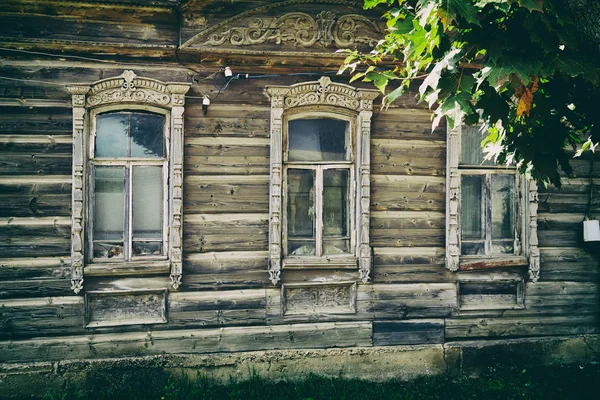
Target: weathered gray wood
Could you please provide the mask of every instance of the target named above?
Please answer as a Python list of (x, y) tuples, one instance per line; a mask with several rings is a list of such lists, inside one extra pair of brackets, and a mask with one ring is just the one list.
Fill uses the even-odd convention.
[(371, 175), (371, 210), (376, 211), (444, 211), (445, 207), (445, 180), (441, 177), (424, 177), (412, 175)]
[(0, 281), (18, 280), (27, 279), (41, 279), (50, 278), (57, 279), (68, 278), (70, 275), (70, 267), (68, 258), (59, 257), (49, 258), (35, 257), (37, 258), (8, 258), (0, 259)]
[(266, 295), (264, 289), (248, 289), (244, 290), (196, 292), (190, 293), (171, 293), (168, 300), (169, 308), (169, 328), (184, 327), (188, 328), (193, 327), (228, 326), (245, 325), (264, 325), (266, 321)]
[(405, 140), (379, 139), (373, 139), (371, 142), (371, 170), (373, 174), (410, 175), (443, 176), (445, 169), (445, 142), (441, 141)]
[(0, 281), (0, 298), (29, 298), (55, 296), (66, 296), (72, 294), (70, 278), (49, 278), (47, 279), (34, 279), (7, 281)]
[[(455, 284), (447, 283), (436, 283), (424, 284), (391, 284), (387, 285), (377, 284), (370, 286), (371, 292), (366, 296), (369, 303), (368, 310), (375, 319), (405, 319), (449, 316), (457, 306), (457, 293)], [(358, 292), (358, 301), (363, 300), (363, 293)]]
[(445, 237), (444, 233), (445, 219), (445, 215), (441, 213), (429, 212), (389, 211), (382, 212), (373, 212), (371, 223), (371, 245), (378, 247), (392, 247), (396, 246), (403, 247), (424, 246), (438, 247), (443, 246)]
[[(55, 137), (61, 135), (70, 138), (72, 134), (72, 121), (71, 108), (35, 108), (31, 109), (28, 107), (0, 107), (0, 135), (23, 135), (27, 134), (36, 135), (51, 135)], [(68, 101), (68, 96), (65, 91), (63, 97)], [(0, 70), (4, 76), (9, 71)], [(65, 106), (71, 106), (69, 101)], [(12, 74), (8, 73), (9, 77)]]
[(236, 327), (200, 330), (150, 331), (130, 333), (78, 336), (17, 341), (0, 341), (0, 358), (6, 362), (17, 362), (25, 359), (41, 361), (71, 359), (155, 355), (166, 353), (173, 354), (184, 354), (281, 349), (316, 348), (362, 346), (371, 346), (372, 324), (368, 322), (335, 322), (327, 323), (298, 324), (264, 327)]
[(416, 108), (390, 108), (379, 113), (373, 120), (373, 139), (396, 139), (445, 140), (445, 124), (439, 124), (435, 131), (431, 132), (431, 110)]
[(579, 316), (575, 315), (567, 316), (551, 316), (518, 318), (520, 317), (504, 318), (492, 318), (446, 319), (446, 329), (445, 331), (446, 339), (473, 338), (486, 338), (495, 337), (499, 338), (516, 337), (558, 335), (569, 335), (598, 333), (599, 329), (599, 321), (598, 316), (594, 315)]
[(166, 307), (167, 289), (158, 290), (114, 291), (93, 292), (95, 291), (85, 291), (85, 323), (87, 328), (145, 324), (159, 324), (167, 322), (167, 312)]
[(0, 217), (21, 217), (44, 216), (70, 216), (71, 176), (66, 176), (50, 177), (14, 176), (12, 177), (0, 177)]
[(184, 212), (189, 213), (233, 213), (237, 212), (260, 213), (268, 210), (268, 176), (247, 176), (233, 175), (231, 176), (191, 176), (184, 179), (185, 190), (184, 195)]
[(188, 252), (233, 251), (258, 251), (267, 249), (268, 235), (268, 214), (188, 214), (184, 219), (184, 229), (186, 233), (184, 239), (184, 246)]
[(411, 345), (422, 344), (443, 343), (444, 339), (444, 319), (424, 319), (420, 320), (388, 321), (373, 321), (373, 346), (400, 345)]
[(39, 337), (57, 335), (84, 333), (83, 326), (83, 297), (46, 297), (34, 299), (22, 299), (0, 300), (0, 340), (13, 339), (21, 339), (29, 337)]
[(559, 247), (555, 248), (540, 248), (542, 264), (541, 275), (541, 280), (550, 281), (582, 281), (597, 282), (600, 277), (600, 261), (584, 250), (580, 248), (572, 247)]
[(9, 218), (0, 220), (0, 258), (29, 257), (62, 256), (68, 256), (70, 243), (70, 228), (71, 222), (69, 218), (61, 217), (43, 217), (39, 218)]

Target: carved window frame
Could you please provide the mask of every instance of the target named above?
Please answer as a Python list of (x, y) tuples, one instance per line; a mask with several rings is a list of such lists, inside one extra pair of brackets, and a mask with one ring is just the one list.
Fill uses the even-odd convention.
[[(182, 267), (183, 175), (183, 117), (185, 96), (191, 85), (186, 83), (165, 83), (154, 79), (139, 77), (129, 70), (118, 76), (101, 80), (88, 85), (74, 85), (66, 88), (72, 97), (73, 125), (72, 207), (71, 260), (71, 289), (78, 294), (83, 288), (84, 276), (104, 276), (144, 274), (162, 272), (169, 273), (172, 289), (177, 289), (181, 283), (182, 275)], [(108, 111), (125, 111), (146, 110), (166, 115), (168, 132), (164, 132), (169, 146), (167, 152), (168, 158), (167, 207), (164, 211), (167, 216), (168, 224), (165, 228), (168, 232), (167, 260), (159, 263), (146, 261), (117, 263), (128, 267), (120, 269), (100, 265), (86, 266), (86, 234), (88, 199), (88, 168), (90, 135), (94, 116), (99, 112)]]
[[(468, 168), (464, 169), (459, 166), (462, 126), (451, 129), (448, 125), (447, 132), (446, 196), (446, 268), (451, 271), (507, 266), (527, 265), (530, 280), (535, 282), (539, 279), (540, 267), (540, 258), (538, 246), (537, 224), (538, 195), (536, 182), (515, 170), (516, 180), (516, 186), (518, 190), (517, 219), (520, 226), (520, 236), (521, 248), (518, 255), (462, 256), (461, 251), (461, 178), (463, 173), (476, 172), (482, 173), (482, 170), (475, 168)], [(493, 173), (493, 169), (488, 168), (484, 173)], [(504, 169), (501, 173), (507, 173)]]
[[(364, 283), (369, 282), (372, 262), (372, 255), (369, 239), (370, 173), (370, 141), (373, 100), (379, 96), (379, 91), (368, 89), (358, 89), (351, 86), (332, 82), (329, 77), (322, 77), (317, 81), (302, 83), (289, 86), (266, 86), (265, 93), (271, 99), (270, 144), (269, 241), (269, 259), (268, 263), (269, 277), (274, 286), (281, 280), (281, 269), (284, 265), (282, 245), (283, 197), (283, 141), (288, 119), (316, 115), (322, 117), (327, 115), (348, 121), (353, 130), (354, 161), (354, 209), (351, 217), (354, 221), (354, 229), (355, 245), (353, 254), (349, 256), (353, 264), (358, 266), (360, 280)], [(322, 257), (309, 265), (314, 268), (333, 267), (341, 267), (335, 258)], [(346, 266), (347, 260), (341, 262)]]

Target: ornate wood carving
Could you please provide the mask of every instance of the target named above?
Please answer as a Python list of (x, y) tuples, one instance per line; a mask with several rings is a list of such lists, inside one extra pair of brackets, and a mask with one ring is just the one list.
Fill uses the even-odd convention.
[(169, 194), (170, 215), (169, 244), (168, 253), (171, 266), (170, 273), (172, 288), (177, 289), (181, 283), (182, 275), (183, 163), (183, 118), (185, 95), (191, 85), (183, 83), (164, 83), (154, 79), (139, 77), (132, 71), (128, 70), (119, 76), (98, 81), (88, 86), (72, 86), (67, 89), (72, 96), (73, 108), (73, 149), (72, 238), (71, 254), (72, 262), (72, 288), (76, 294), (82, 290), (84, 272), (84, 256), (85, 194), (86, 170), (85, 172), (87, 132), (88, 126), (85, 122), (88, 110), (101, 106), (122, 104), (126, 108), (132, 105), (151, 105), (170, 110), (170, 139), (169, 158), (171, 187)]
[(447, 146), (446, 191), (447, 189), (446, 204), (447, 215), (446, 222), (446, 268), (452, 271), (457, 271), (459, 268), (460, 244), (459, 229), (459, 214), (460, 192), (460, 177), (458, 169), (459, 148), (458, 147), (458, 132), (456, 128), (448, 131)]
[(358, 189), (356, 207), (356, 244), (355, 255), (358, 260), (360, 278), (363, 283), (368, 282), (372, 263), (372, 258), (369, 240), (370, 178), (370, 131), (373, 101), (380, 93), (374, 90), (358, 89), (351, 86), (332, 82), (329, 77), (321, 77), (318, 81), (301, 83), (290, 86), (268, 86), (265, 91), (271, 102), (271, 159), (269, 243), (269, 271), (271, 283), (277, 284), (281, 278), (282, 236), (281, 218), (282, 202), (282, 167), (283, 143), (282, 133), (284, 113), (291, 108), (301, 107), (328, 106), (333, 110), (337, 109), (354, 111), (356, 118), (356, 169)]
[[(327, 48), (334, 46), (338, 48), (353, 48), (359, 45), (373, 46), (381, 39), (383, 34), (381, 28), (367, 17), (359, 14), (348, 14), (338, 15), (329, 9), (311, 14), (297, 11), (278, 14), (272, 10), (276, 8), (288, 11), (291, 6), (304, 3), (315, 3), (353, 5), (351, 2), (339, 0), (322, 1), (298, 0), (293, 0), (273, 4), (244, 12), (212, 26), (200, 32), (182, 45), (182, 49), (194, 46), (211, 47), (227, 45), (237, 47), (259, 45), (267, 43), (285, 46), (308, 48), (314, 47)], [(200, 26), (188, 15), (184, 20), (189, 27)]]
[(309, 286), (305, 284), (282, 285), (282, 299), (283, 315), (322, 314), (351, 314), (356, 313), (356, 297), (357, 287), (355, 282), (346, 282), (337, 284), (328, 284)]
[(537, 223), (538, 199), (537, 183), (531, 179), (528, 183), (528, 221), (527, 221), (529, 230), (528, 243), (527, 250), (528, 248), (529, 264), (529, 269), (528, 271), (530, 280), (536, 283), (539, 278), (540, 270), (540, 254), (538, 246)]
[(68, 92), (72, 95), (73, 117), (73, 149), (72, 172), (72, 214), (71, 237), (71, 288), (77, 295), (83, 288), (84, 244), (84, 236), (83, 232), (84, 222), (84, 202), (85, 198), (84, 194), (85, 148), (84, 142), (85, 110), (85, 97), (90, 89), (89, 86), (68, 87)]

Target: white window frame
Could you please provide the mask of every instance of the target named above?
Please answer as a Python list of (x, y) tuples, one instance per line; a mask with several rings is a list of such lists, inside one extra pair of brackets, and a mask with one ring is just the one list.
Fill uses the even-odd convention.
[[(84, 276), (146, 275), (151, 274), (169, 274), (172, 288), (176, 289), (181, 285), (182, 273), (183, 169), (183, 117), (185, 96), (191, 85), (186, 83), (165, 83), (154, 79), (139, 77), (129, 70), (118, 76), (101, 80), (88, 85), (76, 85), (66, 88), (72, 96), (73, 118), (72, 222), (71, 247), (71, 284), (73, 292), (78, 293), (83, 289)], [(133, 258), (129, 260), (92, 260), (85, 254), (90, 251), (91, 207), (93, 203), (93, 181), (91, 163), (97, 161), (92, 158), (94, 151), (95, 118), (98, 114), (113, 111), (146, 111), (165, 116), (165, 159), (158, 162), (165, 164), (163, 214), (164, 218), (163, 241), (166, 245), (162, 256)], [(101, 161), (102, 165), (120, 163), (124, 160), (111, 161)]]
[[(447, 128), (446, 223), (446, 268), (452, 271), (465, 270), (480, 268), (506, 267), (524, 265), (528, 266), (529, 277), (534, 283), (539, 279), (540, 265), (537, 232), (537, 213), (538, 203), (537, 184), (532, 180), (521, 174), (514, 168), (509, 168), (494, 166), (473, 166), (469, 165), (461, 166), (460, 161), (462, 125), (453, 129)], [(479, 175), (486, 175), (486, 181), (490, 179), (492, 174), (515, 174), (515, 187), (518, 192), (515, 196), (515, 207), (517, 234), (515, 238), (515, 254), (492, 254), (488, 243), (491, 239), (487, 231), (486, 236), (486, 255), (461, 255), (461, 181), (463, 175)]]
[[(372, 262), (372, 254), (369, 241), (370, 171), (370, 137), (373, 100), (378, 97), (379, 91), (368, 89), (358, 89), (348, 85), (335, 83), (328, 77), (321, 77), (318, 81), (302, 83), (289, 86), (266, 86), (266, 95), (271, 99), (270, 148), (270, 200), (269, 223), (269, 279), (275, 285), (281, 280), (281, 269), (304, 268), (358, 268), (359, 278), (363, 283), (369, 282)], [(285, 243), (282, 233), (286, 227), (286, 187), (285, 178), (288, 165), (285, 161), (286, 150), (284, 141), (287, 135), (287, 125), (290, 120), (306, 118), (330, 118), (348, 121), (352, 151), (350, 165), (350, 189), (351, 219), (350, 237), (354, 238), (351, 254), (330, 256), (310, 256), (286, 257), (284, 249)], [(335, 165), (334, 161), (322, 165)]]
[[(134, 166), (162, 166), (163, 187), (168, 189), (170, 145), (170, 111), (151, 106), (142, 107), (144, 108), (119, 106), (100, 107), (89, 112), (91, 127), (90, 132), (88, 166), (87, 164), (88, 176), (87, 228), (86, 259), (87, 263), (117, 263), (116, 268), (123, 267), (123, 264), (133, 263), (130, 266), (135, 266), (135, 261), (147, 261), (168, 260), (168, 230), (169, 190), (164, 190), (162, 198), (163, 214), (162, 254), (158, 256), (135, 256), (131, 253), (132, 241), (132, 200), (133, 184), (132, 171)], [(153, 158), (122, 157), (108, 158), (96, 158), (97, 115), (121, 112), (138, 112), (144, 111), (164, 117), (163, 133), (164, 143), (164, 155), (161, 159)], [(95, 166), (122, 166), (128, 171), (125, 178), (127, 187), (125, 192), (127, 200), (125, 207), (126, 221), (125, 243), (124, 247), (125, 254), (123, 259), (93, 258), (93, 226), (94, 218), (93, 214), (95, 194)], [(89, 265), (88, 272), (95, 267), (106, 267)], [(157, 267), (162, 264), (156, 263)]]

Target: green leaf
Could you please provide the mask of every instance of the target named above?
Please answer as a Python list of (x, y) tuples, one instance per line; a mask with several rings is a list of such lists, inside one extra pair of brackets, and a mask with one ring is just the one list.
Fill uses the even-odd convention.
[(530, 12), (532, 11), (536, 11), (543, 12), (543, 0), (519, 0), (519, 4), (523, 7), (527, 8)]
[(386, 77), (382, 74), (376, 74), (373, 80), (374, 85), (383, 93), (385, 93), (385, 89), (388, 83), (388, 78)]
[(441, 8), (446, 12), (446, 23), (443, 25), (448, 26), (455, 20), (459, 17), (464, 18), (468, 23), (476, 25), (481, 26), (479, 21), (477, 17), (479, 11), (478, 7), (475, 6), (471, 0), (446, 0), (442, 2)]

